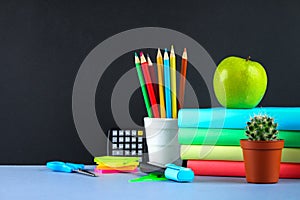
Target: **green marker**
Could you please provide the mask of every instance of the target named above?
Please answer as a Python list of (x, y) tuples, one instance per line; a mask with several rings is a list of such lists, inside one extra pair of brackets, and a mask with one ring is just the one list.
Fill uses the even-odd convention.
[(135, 54), (135, 63), (137, 72), (141, 87), (143, 96), (144, 97), (144, 101), (145, 103), (148, 115), (148, 117), (152, 118), (153, 117), (151, 107), (149, 100), (148, 94), (146, 88), (143, 75), (141, 68), (141, 66), (139, 58), (136, 52)]
[(147, 182), (160, 181), (164, 181), (168, 180), (163, 174), (155, 172), (156, 173), (151, 173), (145, 176), (129, 180), (128, 182)]

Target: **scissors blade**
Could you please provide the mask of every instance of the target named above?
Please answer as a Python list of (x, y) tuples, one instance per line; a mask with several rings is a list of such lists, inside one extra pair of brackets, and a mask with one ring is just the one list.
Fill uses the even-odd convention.
[(89, 171), (82, 169), (76, 169), (72, 171), (78, 173), (85, 175), (95, 177), (99, 177), (97, 175)]

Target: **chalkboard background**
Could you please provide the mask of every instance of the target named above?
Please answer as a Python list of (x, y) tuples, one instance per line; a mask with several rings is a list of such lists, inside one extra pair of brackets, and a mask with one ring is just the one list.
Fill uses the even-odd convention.
[[(0, 164), (43, 164), (48, 160), (58, 159), (77, 162), (92, 163), (92, 157), (82, 144), (77, 134), (72, 115), (72, 93), (73, 85), (78, 69), (85, 58), (93, 48), (110, 36), (129, 29), (149, 26), (170, 28), (188, 35), (201, 44), (209, 53), (213, 59), (217, 63), (229, 55), (237, 55), (245, 57), (249, 55), (255, 60), (260, 61), (265, 67), (268, 73), (269, 85), (261, 106), (300, 106), (299, 80), (300, 68), (300, 41), (299, 37), (300, 27), (300, 1), (262, 1), (258, 0), (246, 1), (162, 1), (158, 2), (150, 1), (68, 1), (64, 0), (56, 1), (41, 1), (37, 0), (19, 1), (1, 0), (0, 5), (0, 117), (0, 136)], [(107, 69), (99, 83), (96, 98), (96, 107), (97, 113), (111, 115), (109, 107), (111, 93), (120, 73), (117, 69), (119, 65), (133, 67), (132, 54), (128, 53), (120, 57)], [(199, 101), (201, 107), (210, 107), (210, 101), (206, 88), (200, 76), (189, 71), (188, 75), (196, 92), (202, 97)], [(140, 91), (136, 91), (133, 96), (129, 108), (134, 120), (141, 125), (142, 116), (146, 115)], [(105, 130), (116, 125), (112, 118), (98, 119)], [(136, 108), (143, 111), (135, 112)]]

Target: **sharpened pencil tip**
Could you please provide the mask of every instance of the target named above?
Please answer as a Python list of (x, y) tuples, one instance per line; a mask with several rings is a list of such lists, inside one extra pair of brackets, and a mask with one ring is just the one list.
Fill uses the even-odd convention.
[(158, 48), (157, 55), (157, 57), (162, 57), (162, 55), (160, 49), (161, 48)]
[(141, 57), (144, 56), (142, 51), (141, 53), (140, 51), (140, 55)]
[(138, 57), (137, 53), (135, 51), (134, 55), (137, 57)]
[(165, 50), (166, 53), (168, 51), (166, 47)]
[(150, 66), (154, 65), (153, 64), (150, 58), (149, 54), (147, 54), (147, 59), (149, 67)]

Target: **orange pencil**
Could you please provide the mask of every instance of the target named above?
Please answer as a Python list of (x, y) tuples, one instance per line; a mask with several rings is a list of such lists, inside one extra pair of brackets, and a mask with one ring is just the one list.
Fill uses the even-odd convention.
[(179, 100), (178, 106), (178, 110), (182, 108), (184, 104), (185, 87), (186, 82), (186, 78), (187, 64), (188, 64), (187, 61), (187, 51), (185, 47), (182, 55), (182, 58), (181, 71), (180, 84), (179, 93), (178, 100), (179, 98), (178, 102)]
[(147, 89), (151, 104), (152, 108), (152, 110), (154, 118), (159, 118), (159, 111), (158, 106), (155, 95), (153, 87), (153, 83), (152, 83), (148, 67), (148, 64), (143, 53), (141, 51), (140, 53), (140, 62), (141, 60), (142, 69), (144, 76), (145, 81)]

